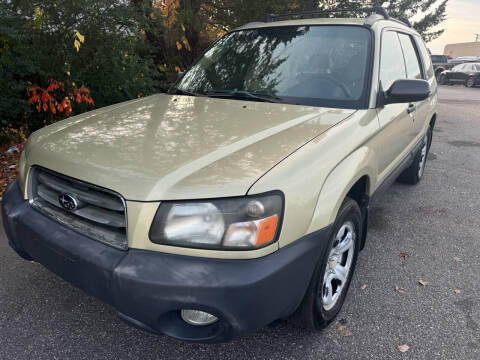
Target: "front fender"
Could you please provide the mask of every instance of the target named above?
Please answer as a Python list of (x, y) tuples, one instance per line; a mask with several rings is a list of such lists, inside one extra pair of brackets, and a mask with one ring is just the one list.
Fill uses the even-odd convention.
[(334, 222), (341, 205), (350, 190), (356, 182), (366, 175), (367, 179), (367, 195), (372, 195), (375, 184), (377, 180), (377, 174), (376, 157), (374, 151), (366, 146), (363, 146), (351, 154), (335, 167), (327, 177), (322, 187), (308, 231), (312, 232), (322, 228)]
[(375, 184), (377, 171), (375, 154), (367, 145), (369, 141), (376, 133), (379, 127), (376, 111), (372, 110), (359, 110), (353, 115), (314, 139), (283, 160), (257, 181), (249, 190), (248, 194), (256, 194), (278, 189), (283, 192), (285, 196), (284, 220), (279, 240), (279, 246), (283, 247), (304, 236), (326, 227), (333, 222), (343, 199), (352, 185), (361, 177), (367, 175), (371, 184)]

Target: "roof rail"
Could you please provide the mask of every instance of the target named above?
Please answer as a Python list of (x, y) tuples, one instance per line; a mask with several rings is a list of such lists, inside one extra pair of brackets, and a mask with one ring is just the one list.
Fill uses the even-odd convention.
[(252, 22), (245, 24), (244, 24), (235, 28), (232, 30), (231, 31), (243, 30), (241, 29), (245, 28), (256, 25), (264, 24), (264, 22), (258, 21), (254, 21), (256, 22)]
[(324, 10), (315, 10), (309, 11), (293, 12), (282, 14), (273, 14), (267, 15), (263, 22), (269, 22), (278, 21), (281, 19), (285, 20), (289, 18), (302, 18), (300, 19), (309, 18), (313, 18), (318, 16), (331, 14), (338, 13), (350, 12), (355, 13), (374, 13), (383, 16), (384, 19), (390, 19), (390, 18), (386, 9), (380, 6), (376, 6), (374, 7), (353, 9), (345, 8), (346, 9)]
[[(395, 19), (397, 18), (390, 18), (389, 20), (400, 24), (411, 28), (412, 26), (409, 20), (405, 18)], [(367, 25), (372, 25), (372, 23), (371, 23)]]
[(410, 21), (408, 20), (410, 19), (405, 18), (401, 17), (403, 18), (399, 18), (399, 21), (403, 23), (409, 27), (412, 27), (412, 25)]

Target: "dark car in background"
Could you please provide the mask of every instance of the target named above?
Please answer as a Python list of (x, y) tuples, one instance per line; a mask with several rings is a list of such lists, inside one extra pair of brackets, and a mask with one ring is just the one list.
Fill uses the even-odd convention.
[(461, 56), (463, 57), (458, 57), (454, 59), (449, 59), (448, 62), (450, 67), (453, 67), (460, 64), (469, 63), (473, 63), (480, 62), (480, 57), (474, 56)]
[(439, 78), (439, 83), (442, 85), (448, 84), (463, 83), (465, 86), (470, 88), (475, 86), (480, 85), (480, 63), (465, 63), (456, 66), (451, 69), (442, 72)]
[(447, 56), (443, 55), (431, 55), (431, 59), (433, 64), (436, 78), (439, 79), (439, 77), (443, 71), (451, 69), (454, 65), (455, 64), (450, 64), (448, 59)]

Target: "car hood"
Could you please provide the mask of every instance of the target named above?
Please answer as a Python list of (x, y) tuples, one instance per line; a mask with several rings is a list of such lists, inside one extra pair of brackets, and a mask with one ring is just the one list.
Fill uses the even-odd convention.
[(253, 183), (270, 169), (307, 142), (352, 114), (354, 110), (335, 109), (211, 98), (161, 94), (100, 109), (62, 121), (42, 129), (32, 134), (25, 148), (27, 166), (38, 165), (81, 180), (116, 191), (129, 200), (148, 201), (203, 198), (245, 195)]

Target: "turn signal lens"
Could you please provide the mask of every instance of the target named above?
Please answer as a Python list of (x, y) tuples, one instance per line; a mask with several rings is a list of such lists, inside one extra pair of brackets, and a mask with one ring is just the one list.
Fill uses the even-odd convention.
[(278, 215), (274, 215), (259, 221), (258, 228), (258, 232), (255, 244), (255, 246), (259, 246), (267, 243), (273, 240), (275, 236), (278, 222)]

